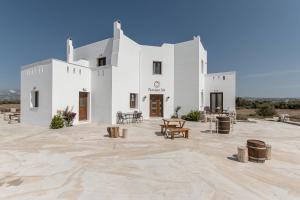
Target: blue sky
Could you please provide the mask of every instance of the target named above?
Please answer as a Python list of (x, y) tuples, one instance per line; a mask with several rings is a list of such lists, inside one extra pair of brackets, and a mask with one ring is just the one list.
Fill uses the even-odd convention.
[(208, 72), (237, 71), (237, 95), (241, 96), (264, 97), (300, 97), (300, 0), (294, 0), (208, 0), (204, 1), (196, 0), (177, 1), (159, 0), (144, 1), (138, 0), (119, 1), (113, 0), (105, 1), (37, 0), (0, 0), (0, 89), (19, 88), (20, 80), (20, 66), (44, 59), (51, 58), (65, 59), (65, 42), (68, 36), (72, 37), (75, 47), (112, 37), (112, 24), (115, 19), (120, 19), (125, 34), (141, 44), (159, 45), (165, 42), (170, 43), (175, 43), (191, 39), (193, 35), (200, 35), (203, 43), (208, 52)]

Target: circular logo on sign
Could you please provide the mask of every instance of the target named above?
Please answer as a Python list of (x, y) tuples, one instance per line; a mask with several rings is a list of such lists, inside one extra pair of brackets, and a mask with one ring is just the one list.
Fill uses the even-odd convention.
[(161, 87), (160, 86), (160, 82), (159, 81), (155, 81), (154, 83), (154, 87), (157, 88)]

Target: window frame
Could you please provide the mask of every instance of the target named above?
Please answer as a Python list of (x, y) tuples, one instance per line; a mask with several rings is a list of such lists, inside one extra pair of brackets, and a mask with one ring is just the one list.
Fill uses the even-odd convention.
[[(97, 67), (106, 66), (107, 62), (106, 64), (106, 56), (101, 57), (97, 58)], [(104, 63), (101, 62), (102, 60), (103, 62)]]
[(30, 93), (30, 108), (33, 109), (38, 109), (39, 107), (39, 98), (40, 100), (39, 95), (39, 90), (32, 90)]
[[(152, 66), (152, 74), (155, 75), (162, 75), (162, 61), (153, 61)], [(156, 65), (154, 64), (159, 63), (160, 63), (160, 73), (155, 73)]]
[[(136, 93), (130, 93), (129, 96), (129, 108), (132, 109), (136, 109), (137, 107), (137, 98), (138, 94)], [(134, 101), (132, 101), (132, 97), (131, 99), (132, 95), (134, 95)]]

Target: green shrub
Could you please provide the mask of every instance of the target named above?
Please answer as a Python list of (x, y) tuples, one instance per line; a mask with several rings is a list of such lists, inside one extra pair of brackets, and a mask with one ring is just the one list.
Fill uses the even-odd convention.
[(63, 128), (64, 126), (64, 122), (63, 118), (59, 115), (55, 115), (52, 119), (50, 126), (51, 129), (56, 129)]
[(277, 114), (275, 109), (273, 105), (268, 103), (264, 103), (264, 104), (259, 105), (258, 110), (255, 112), (260, 116), (267, 117), (271, 117)]
[(191, 111), (186, 115), (182, 115), (182, 116), (181, 118), (188, 121), (199, 121), (201, 116), (201, 115), (200, 111), (193, 110)]

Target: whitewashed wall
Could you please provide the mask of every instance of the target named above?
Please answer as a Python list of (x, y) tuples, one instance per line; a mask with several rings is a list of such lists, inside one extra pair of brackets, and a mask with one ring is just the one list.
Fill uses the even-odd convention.
[[(82, 59), (87, 60), (91, 69), (91, 94), (90, 98), (91, 102), (91, 121), (95, 123), (103, 122), (108, 123), (112, 123), (112, 63), (114, 63), (112, 59), (113, 43), (113, 38), (109, 38), (104, 40), (90, 44), (74, 49), (75, 61)], [(106, 66), (97, 66), (97, 60), (101, 57), (106, 57)]]
[(118, 64), (118, 66), (112, 66), (112, 123), (116, 123), (116, 115), (118, 111), (125, 112), (133, 112), (134, 110), (138, 110), (138, 107), (133, 109), (130, 108), (129, 99), (130, 93), (139, 93), (139, 69), (140, 65), (139, 61), (140, 53), (140, 46), (125, 35), (121, 34), (120, 36), (119, 43)]
[[(141, 67), (140, 72), (140, 107), (141, 111), (143, 112), (144, 118), (148, 119), (150, 114), (150, 94), (163, 94), (163, 111), (164, 117), (168, 118), (174, 114), (174, 45), (168, 44), (164, 44), (161, 46), (156, 47), (154, 46), (147, 46), (143, 45), (141, 50), (140, 67)], [(162, 75), (153, 74), (153, 61), (162, 61)], [(154, 82), (159, 81), (161, 85), (157, 88), (154, 87)], [(156, 89), (158, 91), (152, 91)], [(144, 100), (144, 95), (146, 97)]]
[(199, 47), (199, 38), (195, 38), (192, 40), (176, 44), (174, 48), (174, 65), (175, 69), (174, 96), (175, 99), (174, 106), (181, 106), (180, 114), (184, 114), (188, 113), (191, 109), (199, 110), (199, 83), (200, 75), (199, 64), (200, 60)]
[[(204, 110), (205, 104), (205, 77), (207, 73), (207, 52), (204, 48), (200, 40), (200, 39), (199, 35), (196, 39), (198, 40), (199, 48), (199, 60), (198, 58), (199, 64), (199, 93), (198, 91), (199, 97), (198, 110)], [(203, 70), (202, 67), (202, 62), (203, 64)]]
[[(49, 125), (51, 120), (52, 112), (52, 86), (51, 88), (52, 82), (52, 60), (43, 61), (22, 67), (21, 74), (21, 123), (27, 124), (42, 125)], [(33, 108), (30, 106), (31, 90), (32, 92), (34, 87), (39, 92), (39, 108)]]
[[(206, 106), (210, 106), (210, 93), (213, 92), (223, 92), (223, 109), (231, 111), (234, 111), (235, 109), (236, 86), (236, 76), (235, 72), (226, 72), (222, 73), (217, 73), (207, 74), (205, 78), (205, 87), (206, 85), (205, 92), (205, 98)], [(225, 80), (223, 80), (223, 76), (225, 76)]]
[(112, 38), (111, 38), (100, 41), (80, 47), (74, 49), (74, 61), (79, 60), (81, 59), (89, 61), (89, 66), (92, 67), (97, 67), (97, 58), (104, 57), (106, 57), (106, 61), (107, 65), (110, 65), (111, 63), (112, 48), (113, 42)]
[[(53, 72), (52, 107), (52, 113), (54, 116), (57, 112), (57, 110), (64, 110), (68, 106), (74, 110), (72, 111), (77, 113), (76, 117), (74, 121), (74, 125), (78, 123), (79, 113), (79, 93), (80, 91), (89, 93), (88, 104), (88, 120), (92, 119), (91, 118), (90, 108), (91, 102), (90, 102), (92, 94), (91, 91), (91, 72), (89, 68), (76, 65), (57, 60), (53, 60)], [(69, 71), (67, 70), (69, 66)]]
[(107, 67), (98, 68), (91, 71), (91, 78), (92, 82), (91, 89), (92, 96), (91, 101), (92, 118), (92, 122), (97, 123), (101, 122), (108, 123), (112, 123), (112, 70), (111, 65)]

